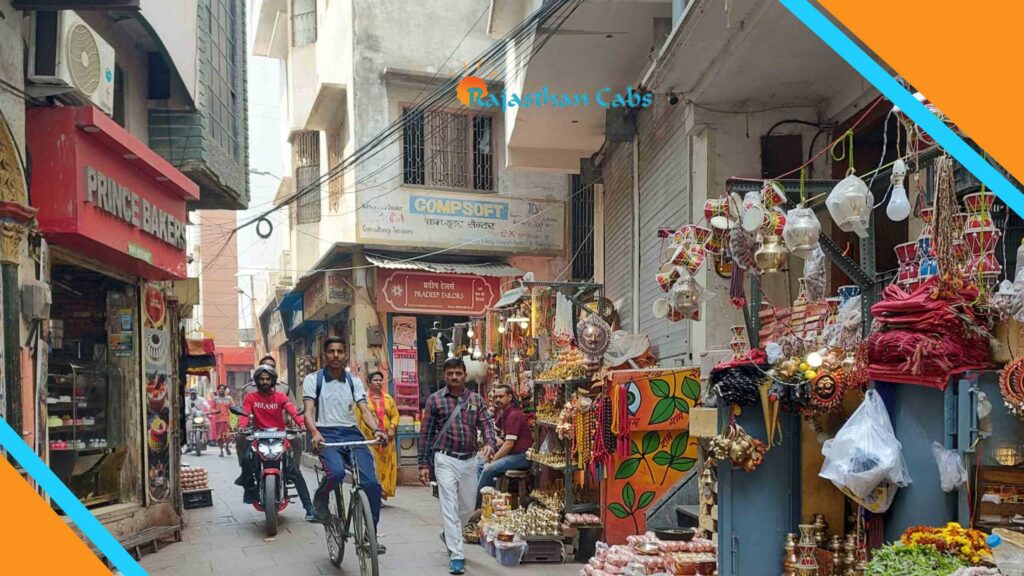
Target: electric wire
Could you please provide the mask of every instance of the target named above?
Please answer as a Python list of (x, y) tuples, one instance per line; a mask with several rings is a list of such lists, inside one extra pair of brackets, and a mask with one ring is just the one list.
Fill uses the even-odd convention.
[[(315, 182), (294, 193), (272, 208), (234, 228), (229, 235), (234, 235), (239, 230), (255, 223), (284, 206), (295, 202), (304, 195), (314, 191), (319, 192), (324, 183), (343, 174), (358, 163), (374, 156), (389, 144), (402, 136), (405, 127), (415, 115), (430, 111), (421, 109), (424, 105), (442, 109), (451, 98), (453, 89), (465, 75), (455, 75), (431, 94), (424, 103), (416, 107), (416, 112), (409, 113), (410, 108), (396, 121), (349, 157), (341, 161)], [(550, 28), (539, 44), (534, 37), (528, 58), (518, 65), (517, 69), (523, 70), (584, 0), (557, 0), (543, 7), (521, 23), (501, 41), (497, 42), (476, 59), (477, 65), (473, 72), (479, 71), (483, 62), (488, 63), (487, 69), (505, 69), (505, 54), (498, 52), (506, 48), (512, 40), (524, 38), (533, 32), (531, 28), (534, 24), (555, 16), (555, 11), (565, 8), (564, 13), (558, 15), (559, 22)], [(353, 213), (400, 188), (402, 184), (369, 199), (352, 210), (337, 215), (342, 216)], [(204, 272), (220, 258), (224, 248), (203, 267)], [(388, 166), (384, 166), (365, 178), (375, 175)], [(401, 171), (395, 178), (402, 175)]]

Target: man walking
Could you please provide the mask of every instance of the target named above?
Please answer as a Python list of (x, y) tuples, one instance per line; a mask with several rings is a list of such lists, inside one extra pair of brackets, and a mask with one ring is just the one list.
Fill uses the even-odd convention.
[(218, 386), (218, 392), (213, 401), (213, 436), (216, 440), (220, 448), (220, 452), (219, 456), (223, 457), (226, 449), (228, 457), (231, 453), (230, 408), (234, 405), (232, 397), (227, 392), (229, 388), (225, 385)]
[[(349, 356), (345, 341), (336, 337), (329, 337), (323, 343), (324, 369), (307, 375), (303, 382), (303, 398), (307, 417), (305, 421), (314, 451), (319, 454), (325, 475), (314, 496), (314, 514), (317, 522), (326, 522), (330, 516), (328, 505), (330, 493), (345, 479), (345, 458), (355, 458), (360, 472), (359, 482), (369, 500), (375, 528), (379, 522), (382, 488), (377, 479), (373, 456), (366, 445), (354, 446), (344, 451), (339, 448), (323, 447), (324, 443), (335, 443), (364, 441), (365, 437), (359, 428), (355, 410), (361, 410), (362, 420), (379, 441), (386, 444), (387, 436), (380, 428), (375, 414), (367, 405), (367, 395), (363, 381), (344, 370)], [(383, 554), (387, 551), (383, 544), (378, 544), (378, 553)]]
[(495, 486), (495, 479), (510, 470), (525, 470), (531, 468), (531, 463), (526, 457), (526, 451), (533, 446), (532, 431), (523, 413), (516, 404), (512, 388), (506, 385), (497, 385), (493, 390), (495, 407), (498, 412), (496, 426), (503, 441), (498, 450), (489, 460), (481, 473), (476, 498), (476, 508), (481, 506), (480, 488)]
[(444, 364), (445, 387), (430, 396), (425, 407), (418, 450), (421, 483), (428, 484), (430, 479), (430, 460), (433, 456), (435, 477), (437, 483), (444, 530), (441, 537), (448, 549), (450, 557), (449, 573), (456, 575), (465, 574), (465, 559), (463, 545), (463, 527), (474, 509), (477, 484), (477, 433), (483, 437), (485, 444), (479, 451), (487, 459), (493, 453), (495, 442), (493, 421), (488, 412), (485, 400), (478, 393), (465, 389), (466, 369), (462, 358), (450, 358)]

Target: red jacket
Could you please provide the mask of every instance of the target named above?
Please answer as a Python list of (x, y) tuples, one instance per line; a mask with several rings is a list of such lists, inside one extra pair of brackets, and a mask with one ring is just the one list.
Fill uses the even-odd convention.
[(299, 427), (304, 427), (304, 420), (286, 394), (275, 390), (270, 394), (265, 394), (255, 391), (246, 395), (243, 402), (243, 410), (246, 415), (239, 417), (238, 428), (245, 428), (249, 422), (248, 414), (254, 414), (255, 428), (260, 429), (275, 428), (282, 431), (287, 427), (282, 412), (286, 410)]

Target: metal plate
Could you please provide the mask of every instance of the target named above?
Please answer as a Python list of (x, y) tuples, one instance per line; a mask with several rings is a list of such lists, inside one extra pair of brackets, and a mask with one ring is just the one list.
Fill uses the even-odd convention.
[(257, 439), (278, 439), (286, 437), (287, 433), (283, 431), (257, 431), (253, 433), (253, 437)]

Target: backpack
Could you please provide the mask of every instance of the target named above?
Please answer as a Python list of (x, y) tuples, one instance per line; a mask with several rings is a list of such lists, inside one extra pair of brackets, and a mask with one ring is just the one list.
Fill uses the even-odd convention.
[[(314, 423), (318, 421), (319, 417), (320, 398), (326, 371), (326, 367), (318, 371), (315, 398), (315, 402)], [(345, 370), (345, 379), (348, 384), (350, 389), (350, 393), (354, 403), (357, 403), (354, 394), (354, 384), (350, 374)]]

